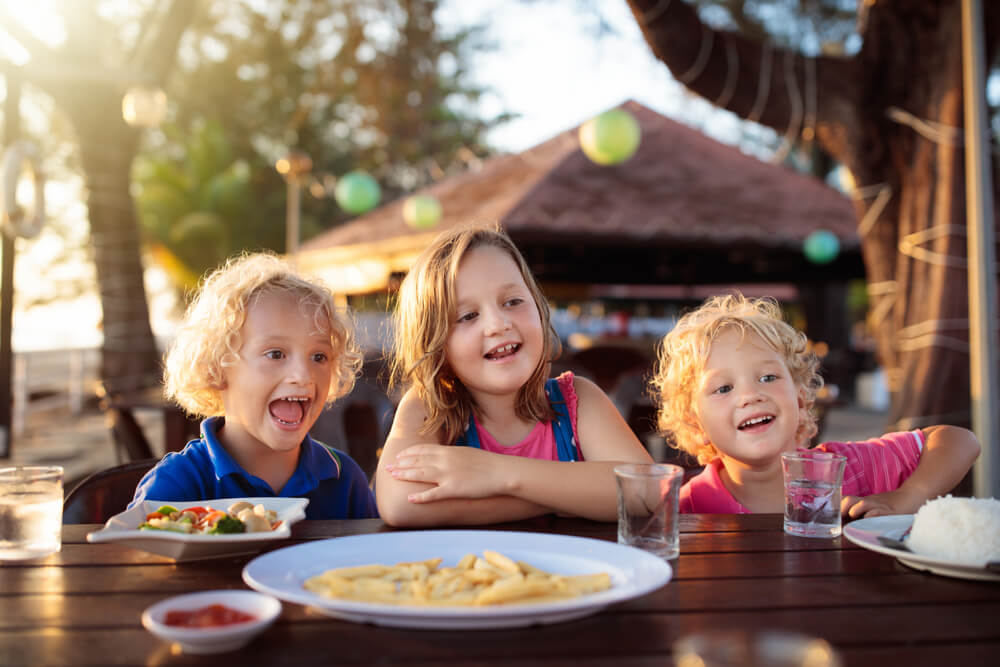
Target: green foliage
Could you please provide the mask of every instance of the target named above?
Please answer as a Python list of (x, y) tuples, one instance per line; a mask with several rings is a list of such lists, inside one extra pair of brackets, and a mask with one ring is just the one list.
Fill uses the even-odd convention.
[(152, 242), (171, 254), (181, 266), (167, 267), (179, 287), (190, 288), (200, 275), (214, 267), (239, 250), (255, 246), (255, 240), (247, 233), (244, 222), (256, 204), (251, 184), (251, 172), (245, 160), (233, 159), (233, 152), (222, 126), (216, 122), (196, 123), (190, 134), (185, 135), (174, 127), (167, 131), (175, 140), (184, 142), (176, 147), (179, 157), (147, 154), (138, 157), (133, 168), (134, 192), (141, 225)]
[[(465, 166), (467, 157), (488, 155), (484, 134), (508, 116), (484, 120), (475, 115), (475, 105), (485, 91), (468, 83), (467, 61), (474, 50), (487, 48), (477, 26), (445, 35), (435, 20), (439, 0), (275, 0), (264, 3), (218, 1), (206, 4), (197, 21), (186, 31), (181, 58), (167, 89), (174, 115), (172, 127), (153, 137), (146, 149), (143, 169), (136, 169), (144, 228), (195, 274), (226, 254), (262, 247), (283, 251), (286, 186), (272, 165), (292, 148), (308, 153), (314, 162), (313, 175), (330, 174), (338, 177), (356, 169), (372, 174), (383, 190), (383, 203)], [(330, 196), (318, 198), (303, 189), (301, 235), (303, 240), (350, 217)], [(183, 220), (182, 231), (171, 230)]]

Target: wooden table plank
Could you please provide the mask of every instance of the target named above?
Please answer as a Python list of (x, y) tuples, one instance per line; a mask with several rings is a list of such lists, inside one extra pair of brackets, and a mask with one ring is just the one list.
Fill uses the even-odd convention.
[[(520, 660), (524, 658), (624, 658), (652, 654), (669, 655), (673, 641), (685, 634), (724, 627), (756, 631), (779, 629), (822, 636), (831, 642), (855, 648), (866, 646), (880, 648), (900, 644), (910, 647), (944, 645), (939, 657), (947, 656), (953, 642), (992, 644), (1000, 642), (996, 619), (1000, 613), (1000, 602), (969, 607), (940, 605), (941, 614), (929, 619), (925, 608), (889, 605), (876, 614), (858, 614), (857, 610), (775, 611), (749, 611), (719, 614), (605, 614), (576, 621), (521, 630), (453, 631), (404, 630), (363, 625), (322, 618), (297, 622), (279, 622), (242, 651), (226, 654), (227, 664), (286, 664), (292, 646), (300, 664), (303, 656), (325, 656), (338, 663), (377, 663), (389, 653), (413, 660), (437, 661), (442, 665), (458, 657), (464, 660)], [(136, 626), (121, 628), (68, 630), (50, 628), (19, 633), (17, 647), (8, 635), (0, 635), (0, 662), (5, 665), (61, 663), (59, 656), (101, 654), (110, 646), (122, 647), (110, 658), (119, 659), (128, 654), (134, 661), (150, 661), (150, 656), (160, 656), (161, 662), (171, 657), (169, 648)]]
[[(955, 582), (918, 574), (893, 577), (863, 578), (840, 576), (788, 579), (766, 579), (674, 581), (652, 594), (610, 607), (609, 612), (628, 614), (655, 612), (662, 613), (731, 611), (808, 609), (818, 600), (834, 600), (825, 604), (829, 608), (861, 608), (897, 605), (905, 600), (908, 606), (934, 606), (952, 603), (992, 603), (998, 597), (991, 587), (973, 582)], [(179, 581), (169, 577), (146, 584), (147, 590), (139, 590), (139, 582), (125, 582), (126, 592), (120, 592), (111, 597), (106, 591), (68, 594), (0, 595), (0, 631), (29, 630), (42, 626), (69, 629), (134, 624), (144, 608), (172, 595), (206, 589), (205, 579)], [(209, 587), (220, 589), (247, 589), (238, 576), (225, 576), (212, 581)], [(286, 618), (301, 620), (311, 616), (303, 606), (286, 602), (284, 614)]]

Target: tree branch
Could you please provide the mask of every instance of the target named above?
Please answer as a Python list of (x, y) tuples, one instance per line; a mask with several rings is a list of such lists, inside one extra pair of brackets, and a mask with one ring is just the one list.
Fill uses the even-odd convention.
[(628, 0), (645, 39), (654, 53), (688, 89), (747, 120), (761, 123), (779, 132), (797, 137), (808, 127), (828, 153), (839, 158), (843, 155), (846, 128), (851, 126), (857, 97), (854, 59), (821, 57), (810, 59), (792, 50), (777, 48), (771, 44), (749, 39), (741, 33), (717, 30), (702, 22), (695, 9), (681, 0)]
[(192, 21), (198, 8), (198, 0), (173, 0), (163, 19), (158, 31), (151, 40), (149, 47), (143, 55), (142, 61), (136, 63), (137, 69), (147, 73), (154, 81), (163, 82), (176, 61), (177, 47), (182, 35)]
[(139, 33), (133, 46), (132, 52), (127, 59), (129, 63), (134, 64), (142, 61), (142, 54), (146, 53), (145, 47), (150, 41), (149, 37), (155, 25), (157, 17), (162, 15), (160, 8), (164, 5), (157, 3), (148, 8), (144, 16), (141, 21)]

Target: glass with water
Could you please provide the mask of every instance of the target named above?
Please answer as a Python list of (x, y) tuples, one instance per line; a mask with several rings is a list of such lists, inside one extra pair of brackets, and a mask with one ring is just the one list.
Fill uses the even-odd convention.
[(63, 469), (59, 466), (13, 466), (0, 468), (0, 560), (19, 560), (39, 557), (60, 551), (61, 543), (63, 492)]
[(669, 464), (618, 464), (614, 469), (617, 484), (618, 530), (618, 543), (636, 547), (666, 560), (676, 558), (679, 554), (679, 525), (678, 521), (679, 491), (683, 478), (683, 469), (678, 466)]
[(806, 537), (832, 538), (841, 535), (842, 528), (840, 511), (842, 482), (846, 457), (839, 454), (814, 450), (802, 450), (782, 454), (785, 505), (784, 514), (784, 531), (789, 534)]

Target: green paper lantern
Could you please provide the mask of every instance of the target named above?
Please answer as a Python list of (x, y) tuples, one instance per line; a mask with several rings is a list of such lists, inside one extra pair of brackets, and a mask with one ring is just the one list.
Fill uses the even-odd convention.
[(381, 196), (380, 188), (377, 182), (367, 173), (360, 171), (351, 171), (339, 179), (334, 190), (334, 197), (340, 207), (347, 212), (354, 214), (366, 213), (377, 205)]
[(640, 141), (640, 126), (632, 114), (622, 109), (612, 109), (601, 114), (581, 125), (579, 132), (579, 139), (583, 152), (594, 162), (601, 165), (611, 165), (623, 162), (631, 157), (637, 149)]
[(404, 203), (402, 211), (405, 223), (415, 229), (426, 230), (434, 227), (440, 220), (442, 213), (442, 207), (436, 198), (429, 195), (415, 195), (408, 198)]
[(818, 264), (827, 264), (833, 261), (839, 253), (840, 245), (838, 238), (830, 231), (821, 229), (809, 234), (805, 240), (803, 247), (804, 254), (809, 261)]

